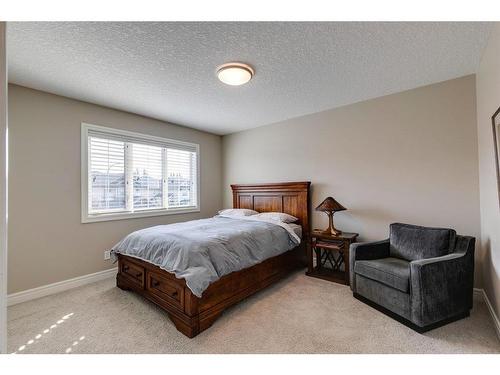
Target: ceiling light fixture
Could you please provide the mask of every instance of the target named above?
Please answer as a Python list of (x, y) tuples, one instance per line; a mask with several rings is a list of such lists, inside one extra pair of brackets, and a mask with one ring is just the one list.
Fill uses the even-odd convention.
[(237, 86), (242, 85), (250, 81), (254, 75), (254, 71), (252, 67), (246, 64), (242, 63), (235, 62), (231, 62), (222, 65), (217, 68), (217, 76), (220, 81), (228, 85)]

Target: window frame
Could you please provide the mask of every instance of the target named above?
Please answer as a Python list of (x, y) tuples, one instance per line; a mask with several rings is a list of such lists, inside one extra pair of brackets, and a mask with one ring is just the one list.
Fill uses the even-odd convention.
[[(192, 143), (140, 133), (114, 128), (101, 126), (82, 122), (81, 125), (81, 223), (87, 223), (149, 217), (200, 212), (200, 193), (201, 189), (200, 170), (200, 148), (199, 144)], [(88, 148), (90, 131), (96, 131), (112, 135), (129, 137), (146, 141), (161, 142), (182, 146), (186, 146), (194, 148), (196, 153), (196, 206), (191, 206), (184, 208), (174, 208), (170, 209), (166, 208), (140, 209), (136, 211), (127, 211), (103, 213), (89, 213), (88, 203), (89, 197), (89, 187), (88, 168), (90, 164)]]

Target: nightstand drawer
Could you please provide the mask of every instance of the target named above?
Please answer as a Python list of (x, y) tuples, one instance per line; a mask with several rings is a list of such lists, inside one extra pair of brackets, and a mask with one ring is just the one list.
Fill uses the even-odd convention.
[(323, 248), (332, 250), (336, 250), (339, 251), (344, 250), (344, 242), (331, 242), (321, 241), (321, 240), (314, 243), (313, 243), (315, 247), (319, 248)]

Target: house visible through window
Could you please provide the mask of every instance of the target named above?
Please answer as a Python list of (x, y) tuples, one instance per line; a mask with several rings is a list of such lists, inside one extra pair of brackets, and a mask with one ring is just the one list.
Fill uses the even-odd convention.
[(82, 124), (82, 221), (87, 222), (149, 216), (199, 210), (198, 165), (199, 146), (198, 145), (92, 125)]

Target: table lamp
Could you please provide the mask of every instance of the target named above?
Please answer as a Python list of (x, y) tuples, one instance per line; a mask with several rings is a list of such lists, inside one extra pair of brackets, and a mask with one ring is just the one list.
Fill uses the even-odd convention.
[(327, 197), (317, 208), (316, 206), (316, 211), (320, 211), (324, 212), (328, 215), (329, 221), (329, 227), (321, 233), (337, 236), (343, 233), (334, 227), (333, 222), (333, 216), (335, 212), (340, 211), (346, 210), (346, 208), (344, 207), (334, 199), (331, 197)]

